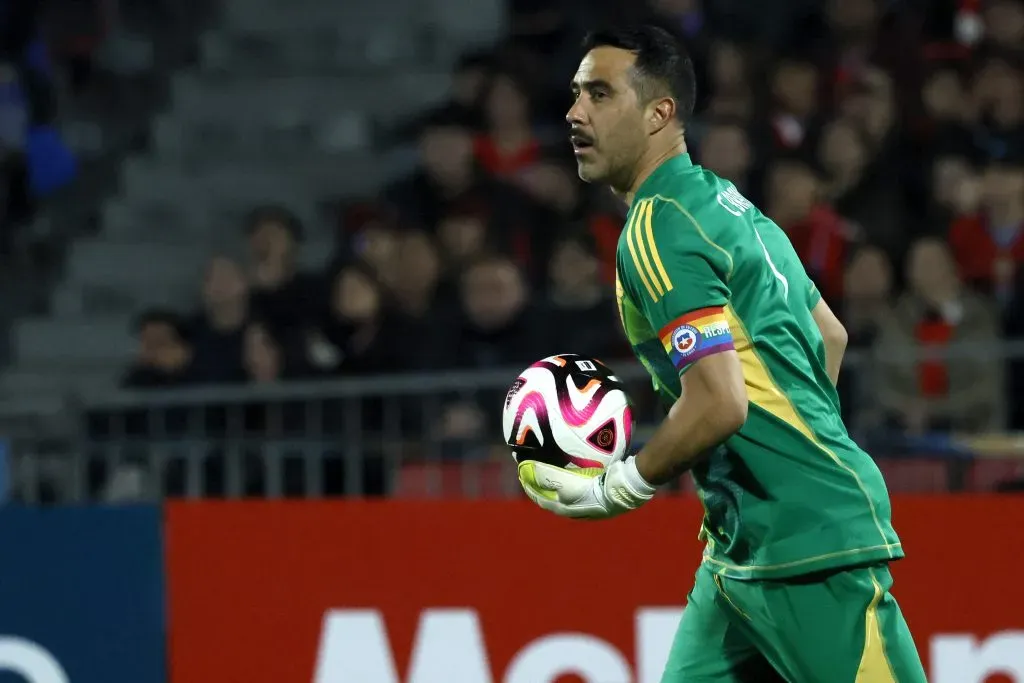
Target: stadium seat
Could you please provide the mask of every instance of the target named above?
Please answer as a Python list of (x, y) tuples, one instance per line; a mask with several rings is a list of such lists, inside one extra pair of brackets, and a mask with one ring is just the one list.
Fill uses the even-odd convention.
[(949, 487), (948, 475), (948, 461), (944, 459), (887, 459), (883, 458), (876, 461), (885, 478), (888, 489), (892, 493), (940, 493), (948, 491)]
[(967, 490), (974, 492), (987, 492), (995, 490), (998, 485), (1008, 480), (1024, 477), (1024, 461), (1017, 459), (983, 459), (974, 461), (969, 470), (965, 484)]
[(465, 498), (510, 499), (520, 495), (515, 469), (511, 462), (416, 462), (404, 464), (398, 472), (393, 493), (394, 497), (407, 499), (444, 498), (452, 499)]

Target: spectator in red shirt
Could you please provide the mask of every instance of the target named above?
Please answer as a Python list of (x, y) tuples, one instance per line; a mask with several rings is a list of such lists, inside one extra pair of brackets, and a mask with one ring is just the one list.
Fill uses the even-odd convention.
[(769, 172), (767, 182), (767, 211), (769, 216), (786, 231), (807, 271), (827, 299), (837, 300), (842, 296), (844, 271), (848, 248), (853, 238), (852, 227), (836, 213), (823, 196), (821, 179), (811, 166), (799, 160), (791, 159), (778, 161)]
[(1024, 165), (1019, 161), (992, 163), (984, 173), (981, 190), (981, 212), (955, 220), (950, 230), (949, 240), (957, 259), (961, 274), (964, 279), (995, 295), (1004, 302), (1012, 296), (1017, 270), (1024, 260)]
[(486, 132), (476, 137), (474, 145), (474, 154), (479, 165), (486, 171), (499, 178), (509, 178), (538, 162), (541, 155), (541, 145), (533, 129), (530, 97), (524, 84), (510, 70), (495, 73), (484, 98), (484, 112)]
[(911, 247), (907, 265), (908, 291), (899, 299), (893, 314), (881, 325), (877, 353), (876, 401), (895, 422), (909, 431), (919, 433), (935, 430), (951, 430), (976, 433), (1002, 427), (1005, 402), (1003, 391), (1005, 364), (993, 347), (1001, 340), (998, 317), (991, 302), (961, 285), (949, 247), (941, 240), (926, 237)]

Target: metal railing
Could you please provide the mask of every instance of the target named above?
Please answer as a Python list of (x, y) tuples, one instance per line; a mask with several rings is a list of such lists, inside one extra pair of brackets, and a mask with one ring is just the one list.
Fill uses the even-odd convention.
[[(514, 495), (516, 488), (509, 456), (500, 439), (500, 411), (505, 392), (520, 368), (475, 372), (450, 372), (280, 384), (193, 388), (162, 391), (122, 391), (63, 400), (55, 414), (45, 419), (40, 411), (15, 405), (0, 406), (0, 433), (7, 435), (11, 489), (26, 502), (148, 500), (169, 496), (200, 497), (304, 497), (395, 494), (440, 495), (451, 491), (469, 496)], [(662, 416), (645, 371), (631, 360), (609, 363), (626, 383), (636, 406), (636, 441), (641, 442)], [(863, 379), (853, 403), (870, 406), (872, 357), (852, 352), (846, 362)], [(945, 355), (951, 359), (994, 350), (989, 346), (947, 348)], [(1002, 347), (1005, 357), (1024, 357), (1024, 343)]]

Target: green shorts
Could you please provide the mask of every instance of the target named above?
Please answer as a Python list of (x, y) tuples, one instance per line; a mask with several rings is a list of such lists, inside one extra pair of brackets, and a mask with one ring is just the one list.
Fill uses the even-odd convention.
[(662, 679), (664, 683), (927, 683), (923, 667), (909, 630), (897, 604), (889, 591), (893, 582), (887, 565), (883, 564), (770, 582), (722, 578), (703, 565), (698, 571)]

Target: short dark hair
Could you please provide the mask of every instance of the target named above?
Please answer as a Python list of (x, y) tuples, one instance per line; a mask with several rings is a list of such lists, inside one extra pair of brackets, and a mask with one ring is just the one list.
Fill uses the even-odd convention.
[(254, 208), (247, 213), (243, 222), (245, 234), (249, 236), (266, 223), (274, 223), (282, 225), (295, 241), (301, 241), (303, 236), (303, 228), (302, 223), (298, 216), (284, 206), (276, 205), (262, 205)]
[(633, 86), (643, 103), (667, 95), (671, 96), (677, 103), (676, 118), (683, 123), (693, 114), (696, 98), (696, 78), (693, 63), (682, 41), (665, 28), (650, 23), (634, 27), (600, 30), (588, 34), (583, 43), (584, 51), (589, 51), (599, 47), (612, 47), (635, 53), (636, 59), (633, 69)]
[(165, 325), (171, 328), (182, 341), (187, 341), (189, 335), (186, 324), (181, 315), (174, 311), (166, 308), (152, 307), (144, 310), (135, 317), (132, 327), (136, 335), (140, 334), (147, 327), (151, 325)]

